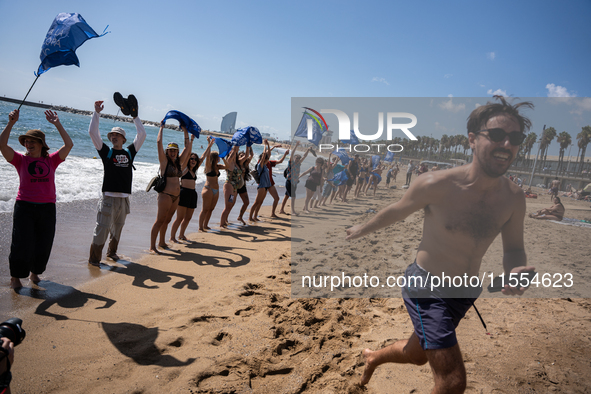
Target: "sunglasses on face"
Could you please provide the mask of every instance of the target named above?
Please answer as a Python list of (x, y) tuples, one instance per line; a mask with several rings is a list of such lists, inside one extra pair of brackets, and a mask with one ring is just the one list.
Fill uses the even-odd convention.
[(483, 132), (488, 132), (488, 136), (491, 141), (496, 142), (503, 142), (508, 135), (510, 144), (514, 146), (518, 146), (522, 144), (526, 137), (525, 133), (515, 131), (508, 133), (501, 128), (494, 128), (492, 129), (486, 129), (474, 132), (477, 134)]

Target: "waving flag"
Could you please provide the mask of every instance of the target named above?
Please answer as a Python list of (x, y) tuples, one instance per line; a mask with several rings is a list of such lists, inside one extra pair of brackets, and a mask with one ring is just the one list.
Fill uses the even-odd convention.
[(332, 152), (332, 155), (339, 157), (340, 160), (342, 164), (346, 166), (349, 163), (350, 159), (348, 155), (344, 152), (335, 150), (335, 151)]
[(200, 126), (192, 119), (183, 113), (179, 111), (175, 110), (170, 110), (160, 124), (164, 125), (167, 119), (174, 119), (179, 122), (180, 126), (184, 126), (187, 130), (197, 138), (199, 137), (201, 130)]
[(360, 143), (359, 139), (358, 138), (353, 130), (350, 130), (350, 138), (347, 140), (341, 140), (342, 143), (351, 144), (355, 145)]
[(263, 141), (260, 131), (255, 127), (249, 126), (237, 130), (233, 136), (231, 142), (234, 145), (241, 146), (246, 145), (250, 147), (254, 144), (261, 144)]
[(226, 157), (232, 148), (232, 142), (226, 139), (225, 139), (218, 137), (214, 137), (214, 140), (218, 148), (219, 152), (219, 157), (222, 158)]
[(384, 161), (391, 162), (393, 162), (395, 154), (396, 153), (392, 152), (389, 151), (386, 155), (384, 159)]
[(294, 136), (308, 139), (308, 120), (312, 125), (312, 139), (308, 140), (317, 146), (318, 146), (322, 138), (324, 131), (326, 130), (318, 117), (314, 115), (307, 112), (304, 112), (300, 122)]
[(76, 49), (89, 39), (104, 36), (107, 32), (108, 25), (100, 36), (88, 25), (80, 14), (76, 13), (60, 13), (55, 18), (45, 38), (40, 55), (41, 63), (35, 76), (39, 76), (51, 68), (62, 65), (75, 65), (80, 67), (79, 60), (75, 53)]
[(345, 170), (342, 171), (338, 173), (331, 179), (329, 181), (333, 182), (334, 185), (338, 186), (347, 182), (348, 178), (348, 177)]
[(379, 155), (373, 155), (372, 158), (372, 167), (373, 169), (377, 168), (380, 163), (381, 159)]

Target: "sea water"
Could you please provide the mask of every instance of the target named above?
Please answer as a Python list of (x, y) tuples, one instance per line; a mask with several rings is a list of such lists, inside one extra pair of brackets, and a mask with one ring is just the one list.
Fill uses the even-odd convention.
[[(72, 113), (58, 112), (59, 119), (75, 144), (67, 159), (57, 169), (55, 178), (57, 203), (100, 198), (103, 175), (103, 165), (88, 134), (91, 117)], [(24, 154), (25, 150), (18, 140), (18, 136), (30, 129), (40, 129), (46, 134), (46, 141), (51, 153), (63, 146), (63, 141), (56, 128), (45, 119), (44, 109), (35, 107), (21, 106), (19, 121), (12, 128), (8, 144), (16, 151)], [(135, 169), (133, 176), (132, 193), (144, 193), (149, 180), (156, 175), (159, 169), (156, 140), (158, 128), (151, 126), (145, 126), (147, 136), (145, 141), (134, 160)], [(19, 179), (15, 168), (4, 159), (0, 157), (0, 212), (12, 212), (19, 185)], [(133, 141), (136, 131), (135, 124), (100, 118), (99, 126), (100, 134), (106, 144), (111, 147), (106, 135), (115, 126), (121, 127), (126, 131), (127, 141), (126, 146)], [(3, 130), (8, 122), (8, 113), (17, 108), (16, 104), (0, 101), (0, 130)], [(163, 143), (176, 142), (182, 148), (183, 136), (182, 132), (164, 128), (163, 133)], [(193, 141), (193, 152), (201, 156), (207, 146), (206, 134), (202, 134), (199, 139)], [(287, 164), (287, 158), (283, 163), (277, 166), (273, 173), (278, 186), (284, 185), (283, 171)], [(263, 149), (262, 145), (254, 145), (253, 149), (255, 156), (251, 162), (252, 169)], [(197, 185), (205, 183), (204, 167), (203, 163), (198, 170)], [(272, 156), (272, 160), (278, 160), (284, 151), (275, 149)], [(221, 171), (220, 186), (225, 180), (226, 176), (225, 171)], [(212, 150), (216, 150), (215, 144)]]

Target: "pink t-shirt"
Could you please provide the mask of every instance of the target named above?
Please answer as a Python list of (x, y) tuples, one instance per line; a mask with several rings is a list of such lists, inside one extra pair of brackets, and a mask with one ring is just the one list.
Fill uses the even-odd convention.
[(55, 170), (63, 161), (60, 157), (58, 151), (52, 153), (47, 157), (35, 158), (15, 152), (13, 159), (10, 163), (15, 167), (19, 175), (20, 183), (16, 200), (37, 203), (56, 203), (55, 174)]

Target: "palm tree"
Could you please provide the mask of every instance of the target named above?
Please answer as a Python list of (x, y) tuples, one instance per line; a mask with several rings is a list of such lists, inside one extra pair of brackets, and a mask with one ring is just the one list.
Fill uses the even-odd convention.
[(548, 149), (550, 144), (555, 137), (556, 136), (556, 132), (555, 128), (551, 127), (547, 127), (544, 131), (541, 138), (541, 163), (540, 168), (543, 168), (545, 164)]
[(579, 171), (582, 171), (584, 163), (584, 159), (587, 145), (591, 142), (591, 126), (585, 126), (577, 136), (578, 144), (580, 155), (579, 160), (580, 164)]
[(529, 162), (530, 158), (530, 154), (533, 147), (537, 139), (537, 135), (533, 132), (530, 132), (527, 136), (523, 144), (524, 155), (527, 154), (527, 159)]
[(564, 131), (557, 136), (557, 141), (560, 145), (559, 159), (558, 164), (557, 173), (559, 172), (563, 165), (565, 149), (569, 147), (572, 142), (572, 138), (568, 132)]

